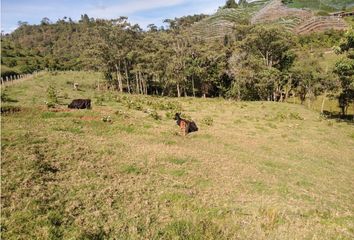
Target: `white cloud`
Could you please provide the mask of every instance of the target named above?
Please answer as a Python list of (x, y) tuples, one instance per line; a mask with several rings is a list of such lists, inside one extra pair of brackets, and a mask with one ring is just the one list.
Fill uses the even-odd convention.
[(102, 3), (98, 5), (94, 6), (87, 10), (87, 15), (100, 18), (113, 18), (119, 16), (125, 16), (142, 11), (150, 10), (159, 8), (164, 7), (170, 7), (175, 6), (181, 4), (185, 2), (185, 0), (149, 0), (151, 1), (143, 0), (130, 0), (129, 2), (125, 1), (119, 4), (108, 6), (106, 6)]

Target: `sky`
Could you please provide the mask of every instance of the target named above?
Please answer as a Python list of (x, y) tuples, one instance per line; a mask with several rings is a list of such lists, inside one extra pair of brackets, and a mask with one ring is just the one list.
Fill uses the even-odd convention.
[(90, 17), (108, 19), (117, 18), (121, 16), (126, 16), (131, 23), (137, 23), (145, 30), (147, 25), (152, 23), (159, 27), (163, 25), (163, 20), (183, 16), (203, 13), (208, 14), (215, 13), (219, 6), (223, 6), (226, 0), (79, 0), (1, 0), (1, 32), (9, 33), (16, 29), (19, 21), (26, 22), (30, 24), (39, 24), (41, 20), (45, 17), (49, 18), (53, 22), (66, 16), (71, 18), (75, 21), (79, 20), (81, 15), (85, 13)]

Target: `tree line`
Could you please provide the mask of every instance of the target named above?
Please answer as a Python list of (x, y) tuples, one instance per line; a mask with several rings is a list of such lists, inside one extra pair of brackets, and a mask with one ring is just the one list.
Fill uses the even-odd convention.
[[(152, 24), (146, 30), (142, 30), (139, 25), (130, 24), (126, 17), (108, 20), (89, 18), (85, 13), (77, 23), (65, 17), (52, 24), (49, 19), (44, 18), (40, 25), (30, 25), (24, 22), (19, 23), (19, 28), (9, 35), (1, 35), (2, 49), (1, 65), (26, 73), (44, 69), (67, 70), (95, 70), (103, 73), (110, 88), (123, 92), (142, 94), (153, 94), (167, 96), (224, 97), (240, 100), (255, 100), (284, 101), (291, 96), (299, 97), (301, 101), (310, 100), (321, 94), (330, 96), (340, 92), (339, 102), (344, 113), (353, 99), (353, 31), (349, 31), (346, 35), (340, 32), (331, 31), (304, 36), (297, 36), (277, 25), (251, 25), (246, 22), (235, 23), (232, 34), (225, 35), (216, 40), (203, 40), (203, 36), (196, 38), (190, 34), (192, 24), (203, 19), (207, 15), (197, 15), (165, 20), (166, 27), (158, 27)], [(319, 61), (321, 53), (310, 53), (314, 48), (331, 47), (335, 45), (340, 46), (335, 50), (339, 53), (346, 53), (346, 56), (331, 69), (324, 69)]]

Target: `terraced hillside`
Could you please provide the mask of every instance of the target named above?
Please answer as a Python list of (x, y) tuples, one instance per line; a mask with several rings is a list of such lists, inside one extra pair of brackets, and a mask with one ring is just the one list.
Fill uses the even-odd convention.
[(352, 0), (293, 0), (286, 6), (293, 8), (305, 8), (317, 11), (317, 10), (324, 11), (328, 11), (328, 12), (341, 10), (345, 8), (349, 9), (354, 7), (354, 1)]
[(304, 10), (289, 8), (282, 3), (281, 0), (275, 0), (271, 1), (253, 16), (250, 23), (257, 24), (255, 23), (273, 22), (279, 19), (284, 18), (296, 18), (305, 19), (309, 18), (313, 16), (312, 12), (308, 10)]
[(295, 31), (299, 34), (305, 34), (313, 32), (329, 30), (328, 29), (340, 30), (344, 30), (348, 28), (348, 26), (346, 22), (341, 18), (329, 16), (324, 16), (320, 17), (314, 17), (305, 21), (296, 28)]
[[(283, 25), (288, 29), (293, 31), (299, 34), (304, 34), (313, 32), (324, 31), (331, 29), (340, 30), (345, 30), (349, 27), (344, 20), (339, 17), (325, 16), (315, 16), (315, 12), (308, 9), (301, 9), (291, 8), (283, 4), (281, 0), (272, 0), (253, 16), (251, 21), (253, 24), (262, 23), (277, 23)], [(333, 0), (327, 3), (333, 3), (333, 6), (341, 6), (340, 4), (334, 5)], [(321, 9), (320, 5), (318, 9)]]
[[(245, 21), (249, 21), (253, 24), (264, 23), (275, 23), (283, 26), (290, 31), (301, 34), (332, 29), (339, 30), (345, 30), (349, 27), (344, 20), (340, 18), (336, 18), (329, 16), (315, 16), (316, 14), (315, 10), (321, 10), (325, 9), (335, 11), (344, 6), (350, 6), (352, 5), (345, 0), (340, 0), (332, 1), (328, 0), (323, 2), (321, 6), (316, 3), (306, 5), (304, 2), (298, 1), (293, 1), (293, 4), (284, 5), (281, 0), (265, 0), (253, 2), (247, 6), (234, 9), (219, 9), (217, 13), (196, 23), (188, 30), (191, 36), (195, 38), (207, 40), (221, 38), (232, 33), (235, 24)], [(301, 6), (305, 7), (307, 6), (310, 8), (302, 9), (294, 8)]]
[(244, 7), (240, 6), (239, 8), (235, 9), (218, 9), (217, 13), (194, 24), (192, 26), (188, 31), (192, 37), (206, 39), (206, 40), (211, 39), (222, 38), (226, 35), (231, 33), (234, 25), (243, 21), (247, 21), (269, 1), (267, 0), (253, 2)]

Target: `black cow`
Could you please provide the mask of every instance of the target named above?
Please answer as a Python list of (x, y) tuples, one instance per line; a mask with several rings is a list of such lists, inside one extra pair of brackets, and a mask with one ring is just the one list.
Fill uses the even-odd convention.
[(91, 99), (74, 99), (68, 106), (68, 108), (75, 109), (90, 109), (91, 107)]
[(181, 113), (176, 113), (174, 119), (177, 120), (176, 122), (178, 126), (179, 126), (181, 130), (181, 134), (184, 136), (188, 134), (189, 133), (193, 132), (198, 131), (198, 127), (196, 125), (194, 121), (190, 121), (185, 119), (183, 119), (180, 117)]

